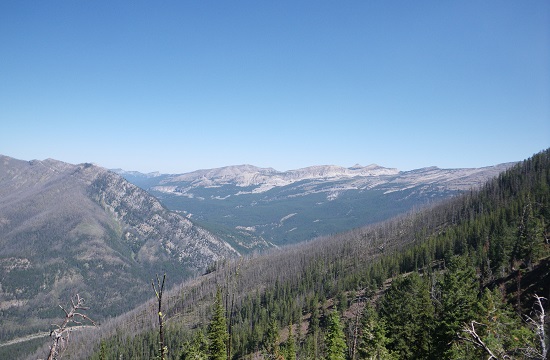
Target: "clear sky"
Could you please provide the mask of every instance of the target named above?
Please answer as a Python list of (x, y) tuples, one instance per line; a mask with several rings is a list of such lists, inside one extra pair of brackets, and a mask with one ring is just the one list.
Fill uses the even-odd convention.
[(435, 165), (444, 168), (485, 166), (524, 159), (550, 146), (550, 2), (546, 0), (518, 1), (323, 1), (212, 1), (74, 1), (1, 0), (0, 5), (0, 154), (26, 160), (52, 158), (72, 163), (93, 162), (108, 168), (175, 173), (230, 165), (247, 164), (284, 170), (323, 164), (346, 166), (376, 164), (406, 170)]

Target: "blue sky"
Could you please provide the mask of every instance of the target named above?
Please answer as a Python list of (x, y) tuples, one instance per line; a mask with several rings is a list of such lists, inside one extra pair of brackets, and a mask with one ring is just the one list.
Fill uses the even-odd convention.
[(434, 165), (445, 168), (485, 166), (524, 159), (550, 146), (550, 2), (544, 1), (207, 1), (5, 1), (0, 1), (0, 154), (26, 160), (52, 158), (72, 163), (93, 162), (108, 168), (175, 173), (244, 163), (283, 170), (325, 164), (346, 166), (375, 164), (407, 170)]

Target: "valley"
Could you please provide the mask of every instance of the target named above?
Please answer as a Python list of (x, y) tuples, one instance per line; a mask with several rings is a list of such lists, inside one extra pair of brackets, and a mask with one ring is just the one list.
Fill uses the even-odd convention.
[(406, 171), (374, 165), (364, 166), (358, 165), (348, 168), (336, 166), (316, 166), (283, 172), (246, 165), (204, 170), (183, 174), (145, 174), (115, 170), (129, 181), (141, 187), (156, 197), (169, 209), (180, 212), (196, 222), (216, 233), (222, 233), (241, 252), (297, 243), (317, 237), (340, 232), (386, 220), (413, 209), (418, 209), (477, 187), (514, 164), (508, 163), (483, 168), (465, 169), (442, 169), (435, 167)]

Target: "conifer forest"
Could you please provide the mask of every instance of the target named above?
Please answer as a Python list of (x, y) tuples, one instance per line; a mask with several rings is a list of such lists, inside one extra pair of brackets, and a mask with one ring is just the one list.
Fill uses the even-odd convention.
[[(550, 148), (516, 165), (481, 187), (432, 206), (402, 215), (389, 221), (250, 256), (224, 260), (212, 265), (207, 272), (182, 284), (170, 284), (170, 277), (165, 278), (168, 290), (151, 294), (151, 301), (123, 315), (74, 332), (59, 358), (104, 360), (109, 359), (351, 359), (549, 359), (550, 249)], [(28, 359), (45, 358), (52, 344), (46, 344)], [(93, 305), (86, 313), (93, 319)]]

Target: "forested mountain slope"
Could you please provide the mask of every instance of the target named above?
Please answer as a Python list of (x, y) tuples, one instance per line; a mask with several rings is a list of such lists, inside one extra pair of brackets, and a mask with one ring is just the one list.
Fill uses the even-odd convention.
[[(366, 359), (470, 359), (489, 358), (487, 349), (497, 358), (542, 358), (543, 342), (539, 342), (534, 326), (527, 323), (521, 315), (528, 314), (537, 322), (535, 294), (548, 298), (550, 294), (549, 242), (550, 226), (550, 150), (546, 150), (506, 171), (477, 191), (472, 191), (426, 210), (408, 214), (384, 223), (294, 246), (260, 256), (220, 263), (215, 271), (184, 284), (164, 297), (165, 341), (170, 359), (190, 359), (213, 354), (212, 338), (226, 335), (213, 333), (213, 306), (217, 289), (222, 289), (227, 325), (227, 355), (231, 358), (281, 358), (296, 359), (343, 358)], [(157, 314), (153, 303), (148, 303), (94, 330), (83, 332), (70, 346), (71, 358), (152, 358), (158, 355)], [(473, 334), (487, 347), (480, 346)], [(547, 310), (548, 301), (540, 300)]]
[(183, 279), (190, 274), (205, 268), (214, 261), (239, 254), (230, 245), (181, 216), (166, 209), (153, 197), (116, 174), (91, 164), (74, 165), (52, 160), (26, 162), (0, 155), (0, 342), (19, 336), (47, 330), (57, 316), (56, 304), (63, 304), (78, 291), (93, 306), (96, 319), (100, 319), (127, 311), (148, 298), (147, 285), (154, 270), (163, 269), (174, 279)]

